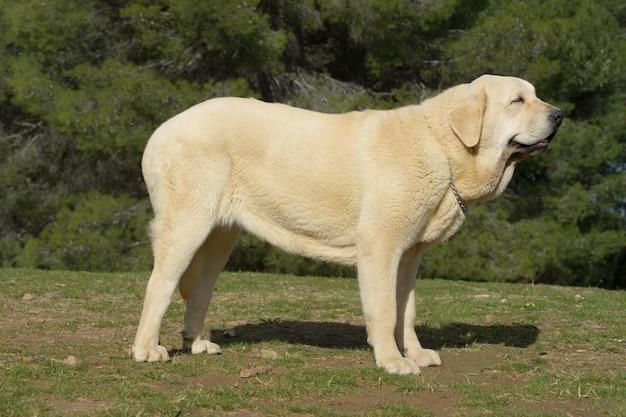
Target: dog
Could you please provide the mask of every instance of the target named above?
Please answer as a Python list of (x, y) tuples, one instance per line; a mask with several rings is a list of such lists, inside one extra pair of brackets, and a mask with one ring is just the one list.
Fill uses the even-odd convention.
[(537, 98), (533, 85), (519, 78), (485, 75), (467, 84), (455, 86), (419, 104), (383, 111), (371, 110), (338, 114), (325, 114), (247, 98), (215, 98), (194, 106), (168, 120), (156, 130), (148, 142), (142, 160), (142, 168), (155, 216), (150, 226), (155, 264), (147, 286), (143, 309), (131, 352), (136, 361), (168, 360), (168, 351), (159, 344), (160, 325), (177, 284), (186, 305), (182, 335), (184, 349), (196, 353), (220, 353), (220, 346), (201, 337), (205, 317), (217, 277), (225, 265), (241, 228), (291, 253), (357, 266), (359, 289), (368, 338), (378, 366), (397, 374), (418, 374), (421, 367), (441, 365), (439, 353), (422, 347), (415, 332), (415, 282), (420, 254), (437, 243), (449, 239), (462, 224), (468, 206), (497, 197), (504, 191), (519, 160), (545, 152), (563, 121), (563, 111)]

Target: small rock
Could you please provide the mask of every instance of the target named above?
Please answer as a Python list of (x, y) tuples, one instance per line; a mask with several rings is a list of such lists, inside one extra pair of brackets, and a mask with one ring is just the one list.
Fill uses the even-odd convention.
[(29, 301), (33, 299), (34, 298), (32, 294), (30, 293), (25, 293), (22, 298), (25, 301)]
[(80, 364), (81, 362), (79, 359), (72, 355), (70, 355), (63, 361), (61, 362), (63, 363), (70, 366), (76, 366)]
[(578, 294), (577, 293), (574, 297), (574, 298), (576, 302), (580, 302), (580, 301), (584, 300), (584, 297)]

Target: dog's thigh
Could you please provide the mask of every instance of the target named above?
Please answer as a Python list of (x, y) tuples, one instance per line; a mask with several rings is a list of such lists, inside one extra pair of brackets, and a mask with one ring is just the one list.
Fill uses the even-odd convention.
[(206, 352), (210, 354), (222, 352), (217, 344), (201, 338), (204, 320), (212, 295), (215, 283), (220, 273), (224, 267), (235, 244), (240, 230), (235, 226), (228, 228), (217, 228), (213, 230), (202, 246), (195, 255), (190, 265), (181, 280), (180, 286), (181, 294), (186, 301), (186, 306), (184, 320), (184, 328), (181, 333), (183, 338), (183, 349), (188, 350), (195, 354)]
[(436, 351), (422, 348), (415, 331), (416, 309), (415, 286), (419, 260), (419, 254), (416, 250), (406, 252), (400, 262), (398, 270), (397, 298), (398, 318), (395, 331), (395, 337), (399, 348), (405, 357), (412, 359), (421, 367), (441, 365), (441, 359)]

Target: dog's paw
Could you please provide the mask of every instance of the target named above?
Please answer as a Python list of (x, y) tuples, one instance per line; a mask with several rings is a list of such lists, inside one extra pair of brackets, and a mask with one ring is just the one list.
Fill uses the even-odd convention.
[(388, 372), (393, 374), (408, 375), (416, 375), (420, 374), (420, 368), (416, 362), (413, 359), (401, 357), (399, 358), (395, 358), (383, 361), (378, 361), (377, 364), (378, 366), (384, 368)]
[(147, 348), (141, 348), (133, 345), (132, 352), (132, 357), (138, 362), (148, 362), (165, 361), (169, 360), (169, 356), (168, 351), (164, 347), (159, 345), (155, 345)]
[(438, 353), (435, 350), (418, 348), (416, 349), (410, 349), (405, 353), (405, 357), (409, 358), (415, 361), (418, 365), (420, 367), (440, 366), (442, 363), (441, 359)]
[(208, 354), (220, 354), (222, 353), (221, 349), (219, 345), (208, 340), (197, 339), (193, 343), (190, 349), (192, 354), (197, 354), (206, 352)]

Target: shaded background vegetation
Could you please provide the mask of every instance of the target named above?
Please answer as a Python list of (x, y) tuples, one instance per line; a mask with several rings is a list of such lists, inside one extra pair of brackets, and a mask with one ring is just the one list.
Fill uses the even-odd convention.
[[(214, 0), (210, 1), (172, 0), (20, 0), (0, 0), (0, 266), (98, 270), (148, 270), (152, 261), (145, 229), (151, 213), (140, 171), (141, 152), (152, 131), (163, 121), (199, 101), (223, 95), (250, 96), (328, 112), (394, 107), (416, 103), (448, 86), (469, 81), (485, 72), (519, 76), (534, 83), (540, 96), (566, 110), (567, 120), (549, 152), (521, 164), (509, 188), (499, 200), (471, 208), (465, 225), (456, 238), (424, 255), (420, 275), (456, 279), (626, 287), (626, 155), (625, 44), (626, 6), (622, 0), (503, 1), (499, 0)], [(243, 235), (228, 268), (324, 275), (354, 275), (353, 269), (289, 256), (250, 236)]]

